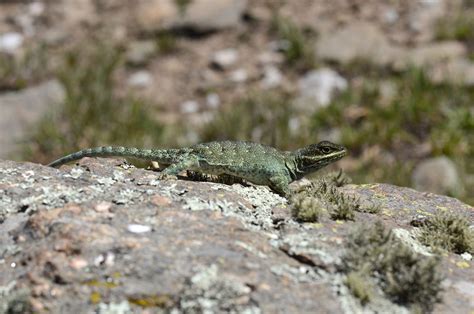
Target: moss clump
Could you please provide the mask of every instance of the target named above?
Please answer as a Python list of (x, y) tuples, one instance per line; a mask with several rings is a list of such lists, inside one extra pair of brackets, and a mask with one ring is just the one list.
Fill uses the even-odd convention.
[(290, 200), (293, 215), (297, 220), (305, 222), (313, 222), (318, 221), (321, 216), (325, 212), (329, 212), (331, 218), (335, 220), (355, 220), (355, 211), (362, 212), (375, 213), (381, 208), (375, 204), (369, 208), (362, 207), (359, 199), (354, 196), (347, 195), (337, 189), (338, 182), (346, 175), (342, 174), (335, 177), (329, 177), (329, 180), (325, 179), (321, 179), (299, 189)]
[(466, 252), (474, 253), (474, 231), (469, 228), (469, 221), (465, 218), (454, 214), (438, 213), (432, 217), (427, 219), (423, 224), (421, 228), (421, 233), (419, 237), (420, 242), (428, 246), (435, 248), (439, 248), (459, 254)]
[(327, 207), (321, 200), (308, 194), (306, 190), (302, 190), (297, 193), (293, 195), (290, 201), (291, 204), (292, 214), (295, 219), (301, 222), (318, 222), (320, 218), (326, 210), (325, 208)]
[(414, 308), (419, 308), (425, 311), (430, 311), (435, 303), (440, 301), (440, 297), (442, 276), (439, 267), (439, 259), (434, 257), (424, 257), (414, 252), (398, 240), (391, 231), (385, 229), (380, 221), (371, 226), (361, 226), (350, 235), (346, 247), (347, 251), (343, 258), (343, 269), (347, 274), (364, 268), (391, 301)]
[(364, 273), (360, 271), (350, 271), (347, 275), (345, 282), (346, 285), (354, 296), (359, 299), (362, 305), (365, 305), (373, 299), (374, 290), (373, 292), (373, 285), (370, 278)]
[(326, 200), (333, 205), (330, 214), (332, 219), (339, 220), (354, 220), (355, 216), (355, 212), (359, 209), (360, 205), (357, 198), (348, 196), (339, 191), (333, 182), (325, 180), (321, 180), (318, 185), (317, 194), (321, 197)]

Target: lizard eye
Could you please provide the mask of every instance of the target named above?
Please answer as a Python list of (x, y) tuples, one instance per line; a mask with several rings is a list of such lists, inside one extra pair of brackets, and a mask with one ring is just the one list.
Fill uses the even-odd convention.
[(327, 154), (331, 152), (331, 149), (328, 147), (322, 147), (321, 150), (324, 154)]

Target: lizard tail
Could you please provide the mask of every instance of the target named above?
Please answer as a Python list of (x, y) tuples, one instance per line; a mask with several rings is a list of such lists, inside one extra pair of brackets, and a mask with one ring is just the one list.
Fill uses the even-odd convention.
[(105, 147), (99, 147), (86, 149), (70, 154), (51, 162), (48, 166), (53, 167), (58, 167), (69, 162), (78, 160), (84, 157), (127, 157), (145, 160), (151, 160), (166, 163), (172, 163), (176, 161), (176, 159), (180, 153), (180, 149), (143, 149), (137, 148), (104, 146)]

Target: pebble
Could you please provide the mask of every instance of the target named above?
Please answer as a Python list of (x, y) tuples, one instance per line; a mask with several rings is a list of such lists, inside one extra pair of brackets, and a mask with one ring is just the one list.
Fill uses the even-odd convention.
[(22, 45), (24, 40), (24, 36), (22, 34), (15, 32), (10, 32), (8, 33), (0, 34), (0, 52), (13, 53), (19, 49)]
[(213, 56), (212, 57), (212, 64), (221, 69), (226, 69), (230, 67), (236, 63), (239, 57), (238, 55), (238, 51), (236, 49), (230, 48), (226, 49), (215, 52)]
[(233, 82), (238, 83), (242, 83), (248, 80), (248, 74), (246, 70), (244, 69), (237, 69), (230, 74), (230, 80)]
[(277, 87), (281, 85), (283, 78), (283, 76), (281, 72), (277, 67), (272, 65), (265, 66), (263, 78), (261, 82), (263, 88), (268, 89)]
[(134, 224), (130, 224), (127, 226), (127, 230), (132, 233), (146, 233), (151, 231), (151, 227), (146, 225)]
[(141, 88), (149, 86), (152, 83), (153, 79), (152, 74), (148, 71), (144, 70), (140, 70), (132, 74), (128, 79), (128, 84), (133, 87), (137, 87)]
[(191, 113), (196, 113), (199, 109), (199, 104), (197, 101), (193, 100), (187, 100), (180, 105), (180, 109), (182, 113), (190, 114)]
[(321, 69), (310, 71), (304, 77), (299, 80), (298, 84), (300, 96), (311, 101), (315, 102), (322, 107), (326, 107), (332, 100), (336, 91), (345, 91), (348, 87), (348, 83), (346, 79), (341, 76), (335, 71), (329, 68), (321, 68)]

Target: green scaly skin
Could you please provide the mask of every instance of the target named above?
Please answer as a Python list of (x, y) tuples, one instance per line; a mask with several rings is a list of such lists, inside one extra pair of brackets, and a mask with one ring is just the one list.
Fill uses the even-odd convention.
[(325, 166), (340, 159), (346, 155), (347, 150), (342, 146), (326, 141), (311, 145), (292, 151), (280, 151), (275, 148), (257, 143), (238, 141), (217, 141), (199, 144), (181, 149), (145, 149), (121, 147), (101, 147), (85, 149), (61, 158), (49, 164), (48, 166), (57, 167), (72, 161), (78, 160), (84, 157), (107, 157), (116, 156), (134, 158), (153, 161), (169, 165), (162, 173), (162, 177), (175, 176), (184, 170), (188, 170), (215, 175), (228, 175), (240, 178), (258, 185), (266, 185), (279, 194), (286, 197), (290, 195), (288, 184), (320, 169)]

